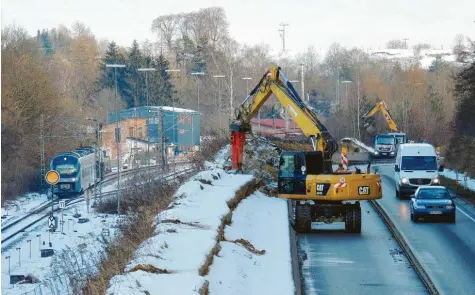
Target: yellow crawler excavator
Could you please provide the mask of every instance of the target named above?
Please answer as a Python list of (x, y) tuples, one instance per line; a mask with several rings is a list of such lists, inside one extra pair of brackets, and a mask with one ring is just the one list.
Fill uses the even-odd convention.
[(325, 127), (304, 103), (293, 86), (278, 66), (270, 68), (240, 106), (236, 109), (235, 118), (230, 126), (232, 146), (232, 159), (233, 169), (242, 170), (243, 152), (246, 134), (251, 131), (250, 122), (253, 117), (271, 95), (275, 96), (302, 131), (304, 135), (310, 138), (314, 151), (283, 151), (280, 156), (278, 179), (278, 197), (291, 200), (292, 205), (295, 215), (293, 222), (296, 230), (302, 232), (311, 231), (311, 222), (316, 221), (328, 223), (337, 222), (344, 222), (346, 232), (361, 232), (361, 212), (360, 201), (378, 199), (382, 198), (381, 179), (379, 175), (356, 171), (339, 173), (333, 172), (331, 157), (338, 148), (338, 144)]

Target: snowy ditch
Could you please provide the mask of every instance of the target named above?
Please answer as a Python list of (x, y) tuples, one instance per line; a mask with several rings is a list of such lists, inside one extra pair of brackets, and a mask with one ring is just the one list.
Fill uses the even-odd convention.
[(183, 184), (174, 195), (174, 200), (167, 210), (160, 212), (156, 218), (155, 235), (141, 244), (134, 254), (133, 258), (124, 269), (124, 273), (110, 279), (107, 295), (144, 294), (239, 294), (262, 293), (294, 294), (294, 287), (290, 247), (287, 204), (285, 200), (269, 197), (258, 191), (259, 180), (250, 175), (228, 174), (222, 169), (217, 168), (223, 161), (226, 150), (221, 150), (214, 164), (207, 163), (208, 170), (199, 173)]

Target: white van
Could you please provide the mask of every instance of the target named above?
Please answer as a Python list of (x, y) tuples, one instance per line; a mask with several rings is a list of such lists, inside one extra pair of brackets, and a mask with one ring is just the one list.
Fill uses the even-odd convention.
[(396, 196), (399, 198), (413, 194), (420, 185), (440, 185), (439, 172), (443, 171), (443, 166), (437, 166), (437, 155), (434, 146), (426, 143), (410, 143), (406, 144), (401, 144), (398, 149), (396, 157), (395, 168)]

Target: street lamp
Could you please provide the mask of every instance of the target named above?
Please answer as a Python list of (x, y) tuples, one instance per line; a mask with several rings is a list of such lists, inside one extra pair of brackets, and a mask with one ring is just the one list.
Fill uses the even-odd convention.
[[(176, 135), (175, 131), (177, 127), (177, 124), (174, 124), (172, 131), (174, 143), (175, 142), (176, 144), (177, 140), (175, 139)], [(173, 151), (174, 169), (174, 180), (175, 178), (176, 170), (176, 166), (175, 151)], [(172, 102), (173, 111), (173, 115), (174, 119), (176, 117), (175, 108), (175, 100), (173, 97)], [(181, 70), (179, 69), (168, 69), (164, 71), (167, 72), (181, 72)], [(174, 144), (174, 149), (176, 149), (176, 147)]]
[(121, 191), (120, 180), (121, 171), (120, 162), (120, 130), (119, 123), (120, 119), (119, 106), (118, 97), (117, 72), (117, 68), (124, 68), (127, 66), (124, 64), (106, 64), (106, 68), (114, 68), (115, 89), (116, 111), (117, 118), (116, 119), (116, 128), (115, 133), (117, 149), (117, 167), (118, 171), (117, 198), (117, 212), (119, 216), (120, 214), (120, 189)]
[(218, 78), (218, 110), (217, 113), (219, 117), (219, 122), (220, 130), (222, 127), (222, 123), (221, 116), (220, 111), (221, 113), (221, 95), (220, 84), (220, 80), (219, 78), (225, 78), (225, 75), (213, 75), (213, 78)]
[(342, 81), (341, 82), (341, 83), (346, 85), (346, 91), (345, 89), (346, 93), (346, 101), (348, 101), (348, 84), (352, 83), (352, 81), (348, 80), (344, 80)]
[(153, 72), (157, 70), (154, 68), (138, 68), (137, 71), (140, 72), (145, 72), (146, 82), (146, 105), (149, 106), (149, 96), (148, 79), (148, 72)]
[[(198, 101), (198, 113), (200, 113), (200, 91), (199, 82), (198, 85), (197, 89)], [(192, 72), (191, 75), (196, 76), (202, 76), (206, 73), (202, 72)]]
[(246, 80), (246, 96), (249, 95), (248, 85), (248, 81), (253, 79), (250, 77), (244, 77), (241, 79)]
[[(197, 85), (197, 89), (198, 107), (198, 115), (200, 119), (200, 123), (201, 122), (200, 103), (200, 83), (198, 83)], [(206, 73), (202, 72), (192, 72), (191, 75), (196, 76), (202, 76)], [(201, 145), (201, 139), (199, 142), (198, 149), (200, 149)]]
[[(148, 78), (148, 72), (152, 72), (157, 70), (154, 68), (138, 68), (137, 71), (140, 72), (145, 72), (146, 84), (146, 102), (147, 108), (149, 105), (149, 97)], [(149, 168), (150, 166), (150, 153), (149, 149), (150, 141), (148, 131), (147, 134), (147, 147), (148, 163)]]

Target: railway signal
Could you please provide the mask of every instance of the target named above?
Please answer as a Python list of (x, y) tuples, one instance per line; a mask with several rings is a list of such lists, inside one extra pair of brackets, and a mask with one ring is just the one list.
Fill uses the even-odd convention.
[(52, 227), (52, 219), (55, 220), (53, 215), (54, 209), (54, 188), (60, 180), (60, 174), (55, 170), (51, 170), (47, 172), (45, 176), (47, 183), (51, 185), (51, 214), (48, 223), (50, 230), (54, 230), (56, 229), (56, 225), (55, 223)]
[(45, 177), (48, 184), (52, 185), (52, 186), (56, 185), (59, 181), (60, 179), (60, 175), (57, 171), (53, 170), (51, 170), (47, 172)]

